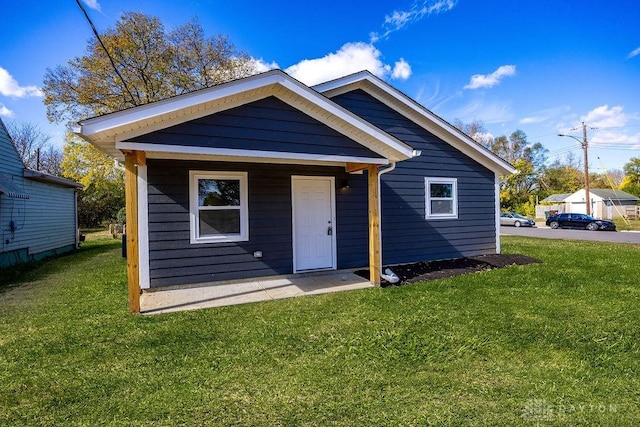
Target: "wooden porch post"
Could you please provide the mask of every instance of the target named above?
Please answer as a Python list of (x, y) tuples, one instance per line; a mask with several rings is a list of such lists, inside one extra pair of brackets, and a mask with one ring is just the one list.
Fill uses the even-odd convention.
[(369, 253), (370, 275), (370, 281), (375, 285), (380, 285), (381, 260), (380, 251), (380, 225), (379, 196), (378, 179), (379, 171), (377, 165), (368, 165), (368, 201), (369, 223)]
[(129, 309), (131, 313), (140, 313), (140, 283), (139, 250), (138, 245), (139, 241), (138, 232), (138, 191), (137, 180), (138, 176), (137, 165), (145, 165), (145, 153), (137, 151), (125, 152), (125, 191), (126, 213), (126, 242), (127, 264), (128, 293)]

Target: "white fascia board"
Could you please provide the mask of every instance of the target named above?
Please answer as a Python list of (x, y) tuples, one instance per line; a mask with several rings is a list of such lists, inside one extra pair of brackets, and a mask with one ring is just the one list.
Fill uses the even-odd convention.
[(368, 77), (371, 77), (371, 73), (365, 70), (359, 72), (339, 78), (326, 82), (318, 84), (312, 87), (315, 90), (321, 93), (327, 92), (353, 84), (365, 80), (369, 80)]
[[(367, 71), (363, 71), (342, 78), (314, 86), (316, 90), (329, 96), (334, 96), (352, 90), (352, 87), (357, 87), (384, 102), (373, 92), (367, 86), (372, 85), (392, 101), (399, 102), (412, 113), (424, 120), (418, 120), (418, 124), (422, 125), (428, 130), (451, 144), (490, 169), (504, 175), (513, 173), (517, 170), (513, 166), (473, 140), (465, 134), (409, 97), (373, 75)], [(454, 143), (448, 142), (454, 139)]]
[(118, 142), (115, 147), (120, 150), (135, 150), (150, 153), (147, 157), (152, 158), (174, 158), (178, 155), (194, 158), (203, 158), (216, 157), (222, 159), (227, 158), (240, 159), (244, 161), (255, 161), (268, 160), (272, 162), (293, 163), (304, 162), (304, 164), (319, 164), (326, 165), (330, 164), (341, 165), (348, 163), (356, 163), (386, 165), (390, 161), (385, 158), (377, 158), (331, 155), (285, 152), (233, 149), (192, 146), (180, 146), (156, 144), (129, 142)]
[(147, 121), (154, 118), (160, 118), (165, 115), (191, 109), (203, 104), (260, 88), (282, 81), (282, 76), (275, 72), (268, 72), (259, 75), (226, 83), (207, 89), (181, 95), (160, 101), (105, 115), (85, 120), (80, 122), (80, 134), (87, 136), (113, 131), (138, 123)]
[[(348, 110), (340, 106), (314, 90), (293, 79), (284, 79), (280, 84), (282, 87), (307, 100), (338, 119), (355, 128), (356, 132), (361, 132), (376, 140), (381, 141), (386, 147), (386, 151), (390, 150), (394, 152), (394, 160), (404, 160), (413, 157), (414, 153), (413, 148), (375, 126)], [(372, 150), (380, 153), (381, 150), (368, 146)], [(336, 129), (343, 133), (345, 129)]]
[[(333, 102), (318, 92), (306, 86), (279, 70), (273, 70), (266, 73), (227, 83), (211, 88), (111, 114), (82, 121), (74, 130), (77, 134), (99, 146), (109, 154), (113, 154), (111, 148), (115, 142), (130, 138), (217, 111), (198, 107), (222, 102), (226, 109), (271, 95), (275, 96), (285, 102), (292, 101), (283, 98), (283, 90), (275, 89), (279, 86), (289, 93), (304, 99), (328, 114), (316, 116), (319, 120), (328, 125), (326, 116), (333, 117), (338, 124), (331, 127), (352, 138), (368, 148), (393, 160), (404, 160), (415, 156), (413, 148)], [(264, 89), (264, 93), (250, 94)], [(244, 93), (248, 99), (242, 99)]]

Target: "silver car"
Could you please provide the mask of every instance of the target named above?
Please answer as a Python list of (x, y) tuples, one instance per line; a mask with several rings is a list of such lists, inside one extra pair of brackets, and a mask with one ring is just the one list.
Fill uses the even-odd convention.
[(512, 226), (519, 227), (524, 226), (531, 227), (535, 227), (535, 222), (532, 218), (525, 217), (514, 212), (502, 212), (500, 219), (500, 224), (503, 226)]

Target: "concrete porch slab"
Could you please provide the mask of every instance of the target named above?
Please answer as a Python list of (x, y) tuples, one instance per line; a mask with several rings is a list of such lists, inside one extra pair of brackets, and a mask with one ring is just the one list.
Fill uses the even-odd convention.
[(177, 289), (150, 291), (143, 292), (140, 302), (142, 314), (155, 314), (249, 303), (295, 297), (375, 287), (371, 282), (350, 272), (332, 272), (312, 273), (273, 277), (258, 278), (242, 281), (202, 284), (202, 286)]

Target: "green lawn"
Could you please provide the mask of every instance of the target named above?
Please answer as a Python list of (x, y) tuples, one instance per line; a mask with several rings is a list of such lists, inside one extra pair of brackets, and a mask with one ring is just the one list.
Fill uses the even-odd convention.
[(640, 246), (504, 237), (503, 251), (541, 258), (544, 264), (512, 267), (402, 287), (382, 288), (147, 317), (128, 314), (125, 269), (117, 239), (89, 240), (78, 253), (47, 262), (0, 288), (0, 425), (195, 425), (380, 426), (445, 424), (450, 425), (639, 425), (640, 417)]
[(615, 222), (618, 230), (623, 231), (640, 231), (640, 220), (636, 219), (630, 220), (616, 219)]

